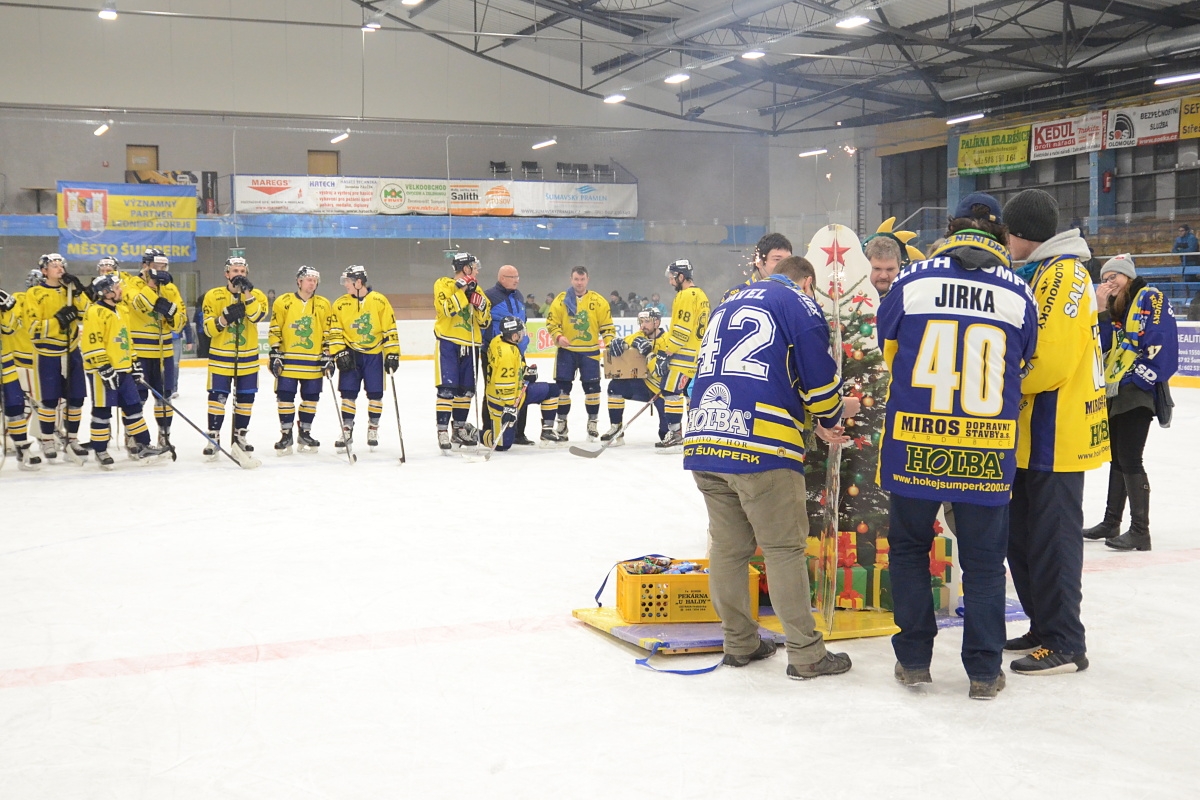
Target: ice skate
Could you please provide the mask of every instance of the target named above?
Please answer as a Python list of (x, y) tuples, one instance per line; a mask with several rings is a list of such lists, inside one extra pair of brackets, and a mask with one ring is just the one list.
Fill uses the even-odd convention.
[(437, 432), (438, 443), (440, 449), (444, 455), (449, 455), (452, 449), (452, 439), (449, 431), (445, 429), (439, 429)]
[(369, 449), (373, 451), (379, 445), (378, 434), (378, 425), (369, 425), (367, 442)]
[(71, 462), (77, 465), (81, 465), (85, 464), (90, 453), (89, 449), (79, 443), (77, 437), (71, 436), (67, 440), (64, 449), (64, 453)]
[(104, 451), (94, 451), (97, 460), (99, 465), (100, 469), (107, 471), (112, 471), (115, 466), (115, 462), (111, 454), (106, 450)]
[(595, 442), (599, 438), (598, 425), (597, 419), (589, 418), (586, 429), (587, 433), (587, 442)]
[(220, 430), (211, 430), (207, 433), (211, 441), (204, 447), (202, 454), (206, 461), (214, 461), (217, 457), (218, 453), (218, 449), (215, 443), (219, 441), (220, 434)]
[(297, 438), (297, 452), (302, 453), (309, 453), (316, 452), (320, 445), (320, 442), (311, 436), (311, 431), (302, 427), (299, 432)]
[(293, 435), (291, 429), (286, 429), (281, 432), (281, 438), (274, 446), (277, 455), (282, 457), (293, 453)]
[(672, 454), (682, 452), (683, 441), (682, 432), (678, 429), (670, 429), (661, 441), (655, 444), (656, 452), (662, 454)]
[(41, 457), (31, 451), (31, 443), (27, 442), (25, 444), (16, 444), (16, 456), (19, 470), (26, 471), (35, 471), (41, 468), (42, 462)]
[(569, 436), (568, 431), (567, 417), (558, 417), (556, 424), (555, 431), (561, 441), (567, 441)]
[(233, 442), (234, 447), (240, 448), (244, 453), (253, 453), (255, 448), (246, 441), (247, 429), (239, 429), (235, 431)]

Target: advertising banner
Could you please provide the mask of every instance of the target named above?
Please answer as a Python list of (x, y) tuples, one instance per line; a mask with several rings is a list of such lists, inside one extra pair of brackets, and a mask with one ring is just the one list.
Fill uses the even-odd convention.
[(57, 216), (60, 242), (58, 250), (70, 260), (112, 257), (122, 261), (138, 259), (146, 247), (162, 249), (173, 261), (196, 261), (195, 237), (197, 208), (196, 186), (181, 186), (62, 182), (57, 184)]
[(271, 176), (250, 176), (236, 175), (234, 179), (234, 191), (235, 211), (239, 213), (308, 213), (309, 209), (307, 204), (308, 186), (308, 177)]
[(1179, 139), (1180, 123), (1180, 101), (1178, 99), (1150, 105), (1109, 110), (1107, 115), (1105, 149), (1131, 147), (1173, 141)]
[(1101, 150), (1105, 137), (1105, 112), (1099, 111), (1080, 116), (1033, 124), (1031, 139), (1031, 160), (1038, 160)]
[(1177, 337), (1178, 341), (1178, 376), (1193, 378), (1200, 378), (1200, 324), (1180, 321), (1178, 325)]
[(523, 182), (513, 182), (513, 199), (516, 216), (536, 216), (632, 218), (637, 216), (637, 184), (600, 184)]
[(1179, 138), (1183, 139), (1200, 138), (1200, 95), (1181, 99), (1181, 108)]
[(309, 213), (330, 214), (375, 214), (375, 198), (379, 181), (375, 178), (330, 176), (312, 176), (307, 179), (307, 205)]
[(976, 133), (963, 134), (960, 138), (958, 156), (958, 171), (960, 175), (975, 175), (1019, 170), (1027, 167), (1029, 163), (1030, 126), (1012, 128)]

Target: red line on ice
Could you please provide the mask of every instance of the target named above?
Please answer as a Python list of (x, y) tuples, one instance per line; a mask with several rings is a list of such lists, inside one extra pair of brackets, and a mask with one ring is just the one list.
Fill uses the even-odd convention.
[(537, 633), (574, 627), (574, 622), (568, 615), (506, 620), (315, 639), (241, 646), (200, 651), (112, 659), (0, 671), (0, 689), (30, 687), (80, 679), (130, 677), (152, 672), (183, 668), (246, 664), (332, 654), (409, 647), (458, 640), (476, 640)]

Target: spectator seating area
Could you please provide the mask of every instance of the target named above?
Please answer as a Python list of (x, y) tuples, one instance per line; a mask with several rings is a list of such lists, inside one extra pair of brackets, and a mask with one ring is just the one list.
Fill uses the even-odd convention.
[[(1184, 267), (1180, 255), (1170, 255), (1176, 234), (1176, 222), (1162, 219), (1104, 223), (1097, 234), (1088, 237), (1090, 245), (1101, 262), (1117, 254), (1130, 253), (1134, 255), (1138, 271), (1148, 282), (1160, 288), (1171, 302), (1178, 314), (1185, 312), (1192, 298), (1200, 287), (1200, 254), (1190, 255), (1194, 265)], [(1169, 254), (1153, 256), (1138, 254)]]

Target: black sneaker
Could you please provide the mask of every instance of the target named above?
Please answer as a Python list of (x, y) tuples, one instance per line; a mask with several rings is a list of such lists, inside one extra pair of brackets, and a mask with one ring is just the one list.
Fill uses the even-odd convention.
[(904, 686), (911, 687), (926, 684), (931, 684), (932, 680), (928, 666), (925, 668), (907, 668), (897, 661), (894, 671), (895, 679)]
[(771, 657), (776, 652), (777, 646), (775, 642), (763, 639), (760, 639), (759, 644), (755, 651), (747, 655), (738, 655), (730, 653), (725, 653), (722, 664), (726, 666), (737, 667), (743, 667), (754, 661), (765, 659)]
[(1020, 674), (1035, 675), (1049, 675), (1078, 672), (1088, 669), (1089, 663), (1084, 653), (1076, 654), (1053, 651), (1046, 648), (1039, 648), (1023, 658), (1015, 660), (1010, 663), (1010, 669)]
[(523, 433), (519, 433), (514, 439), (514, 444), (520, 446), (533, 446), (537, 443), (529, 438)]
[(821, 660), (812, 664), (796, 665), (789, 664), (786, 670), (787, 677), (798, 680), (804, 680), (829, 675), (841, 674), (849, 671), (852, 665), (850, 657), (844, 653), (835, 653), (827, 652)]
[(1005, 675), (1002, 671), (994, 679), (988, 680), (977, 680), (973, 679), (970, 681), (969, 698), (980, 700), (991, 700), (995, 699), (998, 693), (1005, 688), (1006, 680)]
[(1017, 652), (1030, 652), (1040, 648), (1041, 644), (1040, 640), (1033, 636), (1031, 632), (1027, 632), (1021, 636), (1006, 641), (1003, 649), (1006, 651)]

